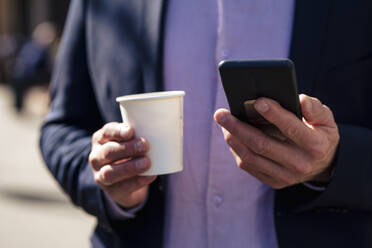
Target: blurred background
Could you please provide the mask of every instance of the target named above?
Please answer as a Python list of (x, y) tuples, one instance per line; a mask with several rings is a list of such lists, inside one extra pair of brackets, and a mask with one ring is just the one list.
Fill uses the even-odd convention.
[(38, 139), (40, 126), (48, 110), (49, 102), (48, 89), (52, 70), (69, 4), (69, 0), (0, 0), (0, 155), (0, 247), (89, 247), (89, 237), (94, 225), (94, 219), (72, 205), (53, 180), (42, 161), (38, 147)]

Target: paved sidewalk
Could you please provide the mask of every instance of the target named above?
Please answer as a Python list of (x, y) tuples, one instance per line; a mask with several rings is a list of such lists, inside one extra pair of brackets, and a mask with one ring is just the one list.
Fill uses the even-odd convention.
[(9, 90), (4, 86), (0, 84), (0, 246), (9, 248), (16, 247), (56, 247), (89, 247), (89, 237), (95, 222), (94, 218), (86, 214), (73, 206), (55, 183), (42, 162), (38, 148), (38, 142), (39, 128), (46, 110), (47, 96), (43, 90), (37, 89), (32, 90), (26, 100), (27, 107), (24, 115), (18, 116), (11, 106), (11, 96)]

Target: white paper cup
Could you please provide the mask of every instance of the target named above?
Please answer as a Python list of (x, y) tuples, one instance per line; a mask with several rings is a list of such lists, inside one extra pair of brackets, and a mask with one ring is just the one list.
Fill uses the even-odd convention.
[(137, 137), (143, 137), (150, 143), (150, 149), (148, 155), (151, 161), (151, 168), (140, 175), (159, 175), (173, 173), (182, 171), (183, 167), (183, 103), (184, 91), (166, 91), (162, 92), (157, 92), (122, 96), (115, 99), (120, 105), (121, 114), (124, 123), (129, 123), (133, 126)]

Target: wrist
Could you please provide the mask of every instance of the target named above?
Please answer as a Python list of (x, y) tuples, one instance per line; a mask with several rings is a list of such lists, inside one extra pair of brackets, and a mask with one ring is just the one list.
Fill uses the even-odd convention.
[(309, 181), (310, 182), (317, 184), (317, 183), (324, 184), (328, 184), (331, 180), (334, 172), (334, 168), (336, 164), (337, 161), (338, 147), (337, 147), (335, 152), (331, 160), (325, 170), (311, 178)]

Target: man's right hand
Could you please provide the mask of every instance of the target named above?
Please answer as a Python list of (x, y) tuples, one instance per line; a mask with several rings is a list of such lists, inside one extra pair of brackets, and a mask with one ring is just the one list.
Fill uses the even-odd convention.
[(134, 131), (133, 127), (120, 123), (111, 122), (93, 134), (92, 141), (92, 149), (89, 157), (89, 161), (93, 170), (95, 180), (101, 189), (113, 200), (121, 206), (127, 208), (133, 207), (138, 204), (144, 201), (147, 195), (148, 185), (155, 180), (156, 176), (139, 176), (137, 175), (149, 169), (151, 165), (150, 159), (145, 156), (149, 148), (148, 142), (143, 137), (134, 137)]

